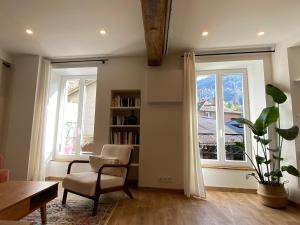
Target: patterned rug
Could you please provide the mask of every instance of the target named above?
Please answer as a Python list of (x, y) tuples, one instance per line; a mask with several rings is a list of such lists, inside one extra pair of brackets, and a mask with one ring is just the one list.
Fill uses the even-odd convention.
[[(63, 207), (60, 199), (55, 199), (47, 204), (47, 225), (106, 225), (110, 218), (113, 212), (117, 205), (117, 202), (104, 202), (100, 200), (97, 216), (92, 216), (93, 201), (89, 200), (67, 200), (67, 204)], [(29, 221), (33, 222), (33, 225), (41, 225), (40, 210), (37, 210), (22, 219), (22, 221)]]

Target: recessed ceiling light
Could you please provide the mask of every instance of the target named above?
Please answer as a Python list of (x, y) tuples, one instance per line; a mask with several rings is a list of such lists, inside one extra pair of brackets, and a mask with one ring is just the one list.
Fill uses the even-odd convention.
[(257, 34), (258, 36), (262, 36), (266, 33), (262, 31), (260, 32), (258, 32)]
[(207, 30), (206, 32), (205, 30), (203, 33), (202, 31), (202, 36), (207, 36), (208, 34)]
[(30, 29), (26, 29), (26, 33), (32, 35), (33, 33), (34, 32)]
[(106, 30), (101, 30), (99, 31), (101, 35), (106, 35), (107, 31), (106, 33)]

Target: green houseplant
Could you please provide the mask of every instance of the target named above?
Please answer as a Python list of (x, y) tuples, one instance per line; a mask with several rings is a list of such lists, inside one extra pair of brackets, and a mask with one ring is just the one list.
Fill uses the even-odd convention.
[[(285, 181), (282, 181), (283, 173), (286, 172), (294, 176), (299, 177), (300, 173), (293, 165), (283, 165), (282, 151), (284, 150), (288, 151), (290, 149), (283, 149), (283, 141), (289, 141), (294, 140), (298, 135), (300, 129), (296, 126), (286, 129), (282, 129), (280, 123), (280, 111), (279, 106), (287, 100), (287, 96), (278, 88), (270, 84), (266, 85), (266, 94), (272, 97), (275, 106), (264, 108), (260, 115), (254, 123), (245, 118), (235, 118), (231, 119), (241, 124), (249, 127), (256, 141), (255, 151), (255, 155), (254, 159), (246, 153), (244, 144), (237, 142), (231, 147), (237, 148), (245, 154), (256, 171), (247, 175), (247, 178), (252, 177), (256, 179), (259, 184), (258, 191), (262, 204), (275, 208), (281, 208), (286, 206), (287, 202), (287, 195), (284, 186)], [(270, 131), (275, 134), (273, 140), (268, 137), (267, 132)]]

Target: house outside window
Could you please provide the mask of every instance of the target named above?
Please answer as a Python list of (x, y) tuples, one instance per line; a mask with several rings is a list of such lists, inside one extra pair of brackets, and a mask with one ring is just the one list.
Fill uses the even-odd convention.
[(56, 149), (55, 158), (69, 158), (92, 154), (92, 150), (90, 147), (94, 140), (95, 109), (96, 103), (97, 78), (96, 74), (97, 72), (95, 67), (95, 75), (66, 75), (60, 76), (60, 86), (58, 104), (58, 117), (56, 137)]
[(231, 148), (236, 142), (243, 142), (246, 147), (246, 151), (251, 154), (251, 145), (250, 141), (251, 137), (249, 131), (230, 119), (232, 118), (249, 117), (248, 89), (247, 82), (247, 69), (236, 69), (232, 70), (199, 71), (197, 74), (197, 87), (198, 131), (198, 140), (201, 158), (204, 164), (208, 164), (237, 165), (250, 165), (243, 152), (236, 148)]

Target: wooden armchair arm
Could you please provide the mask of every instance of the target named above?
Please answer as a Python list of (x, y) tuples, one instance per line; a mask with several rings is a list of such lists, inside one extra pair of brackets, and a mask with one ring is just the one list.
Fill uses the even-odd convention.
[(70, 162), (68, 166), (67, 174), (70, 174), (72, 165), (75, 163), (89, 163), (89, 160), (74, 160)]
[(129, 165), (127, 164), (106, 164), (102, 165), (99, 169), (98, 174), (100, 173), (101, 174), (103, 169), (106, 167), (112, 167), (121, 168), (119, 167), (124, 168), (128, 168)]
[[(128, 164), (105, 164), (100, 167), (98, 172), (97, 183), (97, 187), (100, 187), (100, 185), (102, 170), (105, 168), (125, 168), (127, 169), (127, 173), (128, 175), (129, 164), (130, 166), (129, 162)], [(126, 178), (127, 180), (127, 175)]]

